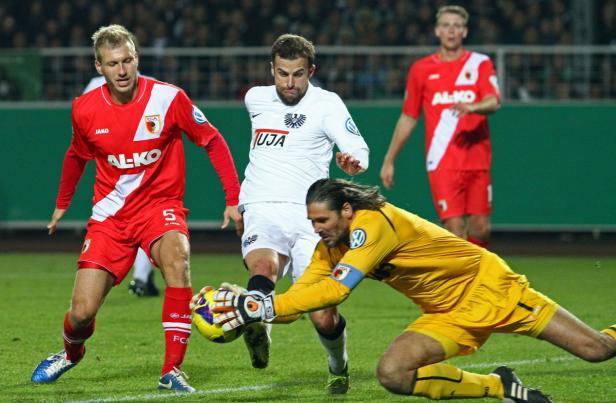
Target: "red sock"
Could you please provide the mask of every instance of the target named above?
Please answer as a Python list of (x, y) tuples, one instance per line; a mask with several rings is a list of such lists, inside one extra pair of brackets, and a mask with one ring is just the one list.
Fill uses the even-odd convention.
[(95, 327), (95, 319), (88, 325), (84, 328), (75, 330), (70, 323), (69, 314), (67, 311), (64, 321), (64, 348), (67, 354), (67, 359), (73, 362), (78, 362), (83, 357), (85, 350), (85, 341), (94, 333)]
[(487, 241), (481, 240), (477, 238), (470, 236), (468, 236), (466, 240), (474, 244), (487, 249), (487, 248), (489, 244)]
[(162, 370), (163, 375), (169, 372), (175, 367), (180, 368), (184, 358), (188, 344), (188, 340), (190, 336), (192, 319), (189, 304), (192, 297), (192, 287), (181, 288), (167, 287), (165, 291), (162, 316), (162, 322), (165, 334), (165, 358)]

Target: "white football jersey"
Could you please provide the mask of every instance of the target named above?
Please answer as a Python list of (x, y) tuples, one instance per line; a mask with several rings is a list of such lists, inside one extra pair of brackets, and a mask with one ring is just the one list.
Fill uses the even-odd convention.
[(253, 87), (246, 93), (245, 102), (252, 124), (252, 138), (250, 144), (249, 161), (241, 187), (240, 196), (240, 204), (273, 201), (280, 201), (304, 204), (308, 188), (315, 181), (329, 176), (329, 168), (335, 143), (340, 151), (348, 153), (360, 161), (360, 167), (368, 169), (369, 149), (340, 97), (335, 93), (310, 85), (305, 95), (296, 106), (285, 105), (278, 96), (274, 85)]

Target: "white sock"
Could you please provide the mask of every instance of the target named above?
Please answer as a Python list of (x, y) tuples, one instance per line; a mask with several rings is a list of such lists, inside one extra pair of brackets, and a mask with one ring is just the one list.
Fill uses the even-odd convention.
[(153, 268), (152, 264), (143, 249), (139, 248), (134, 264), (134, 271), (133, 275), (134, 279), (144, 281), (142, 282), (147, 282), (149, 276)]
[[(334, 339), (328, 338), (318, 332), (319, 338), (328, 355), (328, 363), (331, 373), (336, 374), (342, 374), (342, 373), (347, 365), (348, 360), (348, 356), (346, 348), (346, 323), (343, 322), (343, 328), (341, 333)], [(341, 316), (341, 322), (343, 320)]]

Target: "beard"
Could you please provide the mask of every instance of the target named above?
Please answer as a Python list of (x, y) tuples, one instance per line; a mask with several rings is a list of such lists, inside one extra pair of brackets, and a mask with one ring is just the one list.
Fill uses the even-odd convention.
[(307, 89), (302, 93), (298, 93), (298, 95), (294, 98), (292, 100), (288, 100), (288, 98), (277, 88), (276, 87), (276, 91), (279, 98), (285, 105), (290, 106), (294, 106), (298, 104), (305, 95), (307, 91)]

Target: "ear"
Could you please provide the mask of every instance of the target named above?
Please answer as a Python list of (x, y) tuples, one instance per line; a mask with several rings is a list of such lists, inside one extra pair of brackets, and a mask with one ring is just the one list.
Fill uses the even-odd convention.
[(466, 38), (468, 33), (468, 28), (465, 28), (463, 34), (463, 38)]
[(275, 77), (274, 71), (274, 67), (273, 62), (270, 62), (270, 65), (271, 69), (270, 69), (272, 77)]
[(316, 70), (316, 64), (315, 66), (314, 64), (310, 66), (308, 72), (309, 72), (308, 77), (309, 75), (309, 79), (310, 77), (311, 79), (314, 74)]
[(101, 75), (103, 74), (101, 68), (102, 65), (101, 64), (98, 60), (95, 60), (95, 68), (97, 72)]
[(345, 219), (349, 220), (354, 216), (354, 212), (353, 208), (349, 202), (345, 202), (342, 207), (341, 214)]

